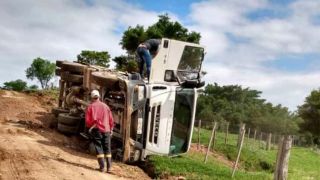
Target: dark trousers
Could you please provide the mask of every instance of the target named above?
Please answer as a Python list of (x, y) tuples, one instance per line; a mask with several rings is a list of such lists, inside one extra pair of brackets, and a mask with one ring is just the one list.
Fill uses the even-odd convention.
[(144, 68), (144, 64), (146, 64), (147, 77), (149, 81), (150, 72), (151, 68), (151, 64), (152, 58), (148, 49), (143, 47), (138, 47), (137, 52), (139, 56), (140, 60), (139, 68), (139, 72), (142, 78), (144, 77), (144, 73), (143, 72)]
[(95, 146), (98, 162), (100, 166), (100, 169), (104, 169), (104, 159), (106, 159), (107, 163), (107, 169), (109, 170), (111, 167), (111, 137), (110, 132), (105, 133), (101, 133), (98, 129), (93, 129), (91, 133), (91, 134), (93, 138), (93, 142)]

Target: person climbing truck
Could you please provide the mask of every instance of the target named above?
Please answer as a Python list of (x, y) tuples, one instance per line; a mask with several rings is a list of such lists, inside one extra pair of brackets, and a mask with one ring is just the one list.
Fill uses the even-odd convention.
[(92, 137), (93, 142), (95, 146), (96, 153), (100, 171), (103, 172), (105, 171), (105, 159), (107, 166), (107, 172), (110, 173), (111, 171), (111, 165), (112, 161), (111, 152), (111, 139), (113, 127), (113, 119), (111, 111), (109, 106), (99, 100), (100, 96), (100, 92), (94, 89), (91, 93), (91, 100), (92, 98), (91, 104), (87, 107), (86, 112), (86, 125), (89, 129), (89, 133)]
[(140, 59), (139, 68), (139, 72), (141, 77), (143, 78), (144, 76), (144, 64), (146, 64), (147, 77), (149, 81), (149, 79), (151, 67), (151, 62), (153, 57), (155, 57), (158, 52), (159, 46), (161, 42), (161, 40), (159, 39), (150, 39), (140, 44), (137, 49), (137, 53)]

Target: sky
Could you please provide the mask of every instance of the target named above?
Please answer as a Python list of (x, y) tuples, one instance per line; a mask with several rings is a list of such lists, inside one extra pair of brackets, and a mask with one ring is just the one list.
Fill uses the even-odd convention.
[[(101, 51), (106, 50), (114, 57), (125, 53), (119, 44), (123, 32), (130, 26), (142, 25), (146, 27), (156, 22), (160, 14), (168, 13), (173, 20), (178, 21), (190, 30), (200, 32), (202, 37), (200, 43), (206, 47), (206, 54), (203, 67), (208, 73), (204, 78), (208, 84), (216, 82), (220, 85), (227, 85), (236, 84), (263, 92), (261, 97), (270, 102), (288, 107), (290, 111), (295, 111), (297, 106), (302, 104), (306, 96), (312, 91), (320, 87), (320, 0), (217, 0), (207, 1), (185, 0), (164, 0), (160, 1), (140, 0), (11, 0), (0, 0), (0, 85), (7, 81), (19, 79), (27, 80), (25, 76), (25, 71), (36, 57), (41, 57), (53, 61), (58, 60), (75, 60), (77, 55), (84, 49)], [(31, 84), (38, 83), (35, 81), (27, 81)]]

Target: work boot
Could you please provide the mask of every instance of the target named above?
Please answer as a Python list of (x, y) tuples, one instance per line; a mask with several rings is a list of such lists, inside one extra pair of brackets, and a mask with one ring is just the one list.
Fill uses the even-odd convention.
[(111, 168), (112, 162), (112, 158), (110, 157), (106, 157), (107, 171), (107, 173), (111, 173), (112, 171), (112, 166)]
[(98, 170), (102, 172), (106, 171), (105, 170), (105, 167), (104, 158), (99, 158), (101, 157), (97, 158), (99, 166), (99, 169)]

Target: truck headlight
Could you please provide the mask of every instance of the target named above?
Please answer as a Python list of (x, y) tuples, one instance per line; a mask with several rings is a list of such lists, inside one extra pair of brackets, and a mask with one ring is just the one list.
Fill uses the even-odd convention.
[(145, 91), (144, 86), (138, 86), (138, 101), (143, 100), (145, 97)]

